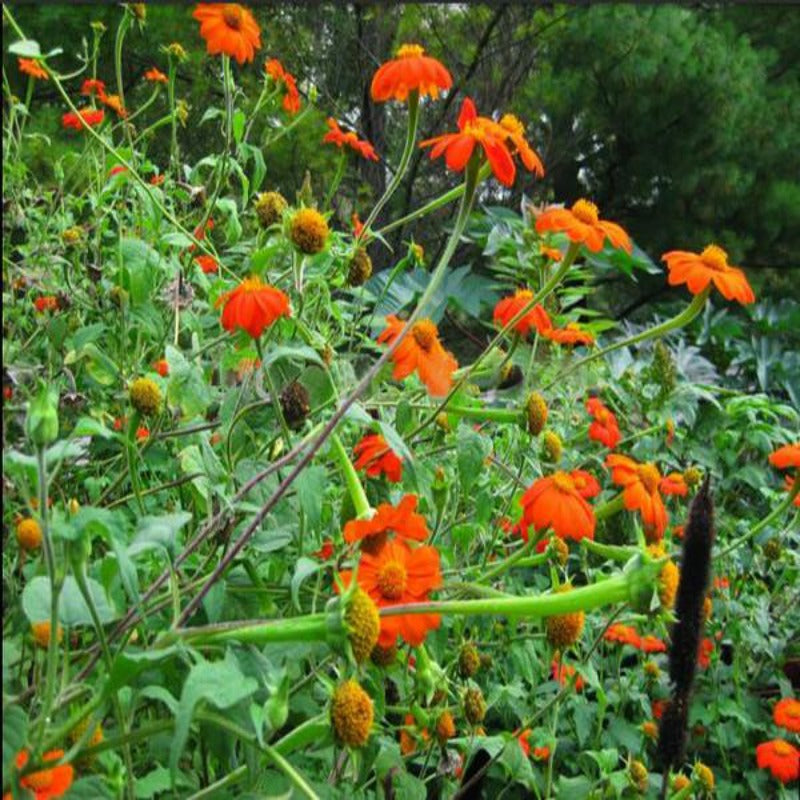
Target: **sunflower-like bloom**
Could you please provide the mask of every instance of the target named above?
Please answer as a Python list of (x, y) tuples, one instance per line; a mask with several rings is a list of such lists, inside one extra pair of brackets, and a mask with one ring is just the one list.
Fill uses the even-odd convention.
[(625, 506), (629, 510), (638, 510), (641, 514), (648, 541), (661, 540), (668, 522), (668, 515), (659, 490), (661, 476), (657, 467), (650, 463), (641, 464), (626, 456), (611, 453), (606, 460), (606, 465), (612, 469), (612, 479), (615, 484), (622, 486)]
[[(519, 290), (512, 296), (501, 299), (494, 308), (493, 321), (499, 327), (505, 327), (524, 307), (528, 305), (534, 296), (532, 291), (526, 289)], [(549, 315), (541, 304), (537, 303), (525, 313), (523, 317), (514, 324), (513, 329), (522, 336), (527, 336), (531, 329), (535, 329), (540, 335), (544, 335), (553, 328)]]
[(373, 146), (369, 141), (359, 139), (355, 132), (351, 131), (346, 132), (342, 130), (338, 122), (333, 118), (329, 117), (326, 121), (329, 131), (323, 136), (323, 142), (333, 144), (340, 148), (346, 146), (355, 151), (364, 158), (369, 160), (378, 161), (379, 157), (375, 151)]
[(565, 328), (552, 328), (544, 333), (545, 338), (563, 345), (590, 345), (594, 343), (595, 337), (591, 332), (581, 329), (577, 323), (572, 322), (567, 324)]
[[(69, 764), (64, 764), (30, 773), (20, 779), (20, 786), (28, 790), (35, 800), (48, 800), (61, 797), (67, 792), (72, 784), (74, 775), (73, 767)], [(59, 749), (46, 752), (42, 759), (45, 763), (59, 761), (64, 755), (64, 751)], [(22, 770), (29, 761), (29, 753), (25, 750), (21, 750), (16, 756), (15, 762), (18, 770)], [(10, 792), (4, 795), (4, 800), (12, 798)], [(31, 795), (26, 793), (26, 797)]]
[(599, 252), (603, 248), (606, 238), (614, 248), (621, 248), (630, 253), (632, 249), (631, 241), (622, 227), (615, 223), (600, 219), (597, 206), (586, 199), (578, 199), (570, 209), (555, 207), (547, 210), (539, 216), (536, 222), (536, 229), (538, 233), (551, 232), (564, 232), (572, 242), (586, 246), (592, 252)]
[(87, 125), (94, 128), (103, 122), (105, 114), (103, 109), (83, 108), (76, 113), (72, 112), (68, 112), (62, 115), (62, 127), (65, 129), (73, 129), (79, 131), (83, 130), (84, 126), (81, 120)]
[(682, 473), (673, 472), (662, 478), (659, 484), (660, 492), (665, 495), (671, 495), (686, 496), (688, 493), (688, 487)]
[(363, 550), (375, 553), (383, 546), (392, 531), (398, 538), (416, 541), (423, 541), (430, 535), (424, 517), (416, 512), (418, 498), (411, 493), (403, 497), (397, 506), (387, 503), (380, 504), (372, 518), (368, 520), (352, 520), (345, 524), (343, 533), (345, 541), (349, 543), (361, 541)]
[(385, 439), (377, 434), (371, 434), (363, 437), (354, 448), (354, 453), (357, 459), (354, 465), (356, 469), (365, 469), (368, 476), (375, 477), (385, 474), (389, 482), (400, 482), (402, 475), (402, 460), (389, 446)]
[(207, 51), (210, 55), (225, 54), (235, 59), (241, 66), (245, 61), (253, 62), (255, 51), (261, 47), (260, 29), (251, 12), (240, 4), (230, 3), (199, 3), (193, 13), (192, 17), (200, 23), (200, 35), (206, 40)]
[(266, 72), (272, 79), (275, 83), (283, 85), (284, 92), (282, 102), (284, 110), (293, 115), (299, 112), (300, 108), (300, 96), (297, 87), (295, 77), (285, 69), (278, 59), (272, 58), (267, 61), (264, 66)]
[[(404, 540), (395, 539), (385, 543), (375, 555), (363, 551), (358, 568), (357, 579), (359, 584), (380, 608), (427, 601), (430, 592), (442, 586), (438, 551), (432, 546), (422, 546), (412, 550)], [(438, 628), (441, 619), (437, 614), (409, 614), (381, 617), (381, 629), (378, 641), (380, 647), (390, 647), (399, 637), (412, 646), (418, 646), (423, 643), (429, 630)], [(352, 572), (348, 570), (339, 574), (345, 585), (349, 584), (352, 578)]]
[(664, 254), (661, 260), (666, 262), (669, 273), (668, 278), (669, 285), (674, 286), (685, 284), (691, 293), (696, 295), (705, 290), (712, 282), (727, 300), (735, 300), (742, 304), (748, 304), (755, 301), (755, 295), (743, 271), (728, 264), (728, 257), (726, 251), (716, 245), (710, 244), (699, 254), (686, 251), (671, 251)]
[(800, 750), (780, 737), (760, 744), (756, 748), (756, 759), (758, 767), (762, 769), (768, 769), (775, 778), (784, 784), (797, 780), (800, 775)]
[(605, 405), (599, 397), (593, 396), (586, 401), (586, 410), (592, 415), (593, 419), (589, 429), (589, 438), (603, 444), (610, 449), (614, 449), (620, 440), (621, 436), (616, 417)]
[(168, 83), (168, 76), (153, 66), (145, 72), (144, 75), (145, 80), (154, 83)]
[(539, 479), (526, 491), (521, 500), (523, 515), (521, 522), (522, 537), (527, 540), (527, 527), (531, 525), (539, 532), (550, 527), (559, 538), (578, 540), (586, 537), (593, 540), (596, 522), (594, 512), (586, 499), (596, 496), (600, 490), (599, 483), (588, 473), (578, 469), (570, 473), (559, 471), (550, 476)]
[(288, 297), (278, 289), (263, 283), (259, 277), (251, 277), (242, 281), (237, 287), (221, 296), (216, 302), (215, 307), (224, 306), (221, 321), (224, 328), (231, 332), (241, 328), (254, 338), (260, 337), (265, 328), (273, 324), (279, 317), (291, 315)]
[(402, 102), (406, 101), (410, 92), (417, 91), (420, 97), (430, 96), (436, 99), (441, 91), (448, 90), (452, 85), (452, 77), (443, 64), (433, 57), (425, 55), (424, 47), (414, 44), (404, 44), (398, 50), (395, 58), (388, 61), (381, 65), (373, 77), (371, 85), (371, 94), (373, 101), (384, 102), (392, 99)]
[(36, 59), (18, 58), (18, 67), (21, 72), (37, 80), (49, 80), (49, 76), (45, 69), (41, 66)]
[(788, 697), (780, 700), (775, 706), (773, 710), (773, 719), (775, 724), (788, 730), (794, 733), (800, 733), (800, 700)]
[(775, 467), (779, 469), (788, 469), (795, 468), (800, 469), (800, 441), (799, 443), (786, 445), (781, 447), (772, 453), (769, 457), (769, 462)]
[[(394, 364), (393, 377), (397, 380), (402, 380), (416, 370), (419, 377), (433, 397), (447, 395), (452, 385), (452, 374), (459, 366), (453, 356), (443, 348), (439, 339), (437, 326), (430, 320), (424, 319), (414, 323), (409, 334), (403, 338), (391, 357)], [(386, 317), (387, 327), (378, 337), (377, 342), (391, 345), (404, 329), (405, 323), (393, 314)]]

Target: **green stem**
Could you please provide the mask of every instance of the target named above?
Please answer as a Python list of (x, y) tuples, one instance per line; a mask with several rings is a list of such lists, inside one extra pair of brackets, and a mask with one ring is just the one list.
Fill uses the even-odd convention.
[(622, 546), (603, 544), (586, 538), (582, 538), (581, 541), (582, 546), (590, 552), (609, 560), (613, 560), (623, 563), (627, 562), (635, 553), (638, 549), (628, 546)]
[(343, 149), (340, 154), (339, 161), (337, 165), (337, 170), (331, 183), (324, 202), (323, 208), (329, 208), (333, 197), (338, 189), (344, 174), (346, 163), (346, 154)]
[[(130, 12), (126, 9), (118, 27), (115, 40), (114, 55), (115, 72), (117, 87), (121, 108), (126, 109), (124, 91), (124, 86), (122, 78), (122, 59), (123, 41), (131, 20)], [(124, 119), (122, 123), (131, 151), (131, 158), (134, 158), (134, 151), (130, 128)]]
[(287, 755), (292, 752), (313, 743), (324, 742), (330, 735), (330, 720), (326, 714), (321, 714), (304, 722), (287, 734), (273, 745), (273, 750), (283, 755)]
[(524, 414), (520, 409), (473, 407), (456, 406), (448, 405), (446, 409), (447, 414), (480, 421), (487, 421), (505, 423), (512, 423), (523, 424), (524, 420)]
[(338, 435), (334, 432), (331, 437), (331, 448), (341, 470), (358, 519), (364, 519), (368, 517), (372, 510), (359, 477)]
[(624, 500), (624, 495), (621, 491), (617, 496), (613, 498), (609, 501), (595, 508), (594, 513), (595, 519), (601, 520), (614, 515), (625, 509)]
[(565, 377), (581, 367), (618, 349), (635, 345), (649, 339), (665, 335), (679, 328), (686, 326), (700, 314), (704, 307), (711, 290), (709, 286), (694, 297), (691, 303), (680, 313), (674, 317), (660, 324), (625, 339), (618, 341), (587, 356), (569, 365), (552, 381), (544, 387), (546, 391)]
[(156, 647), (165, 647), (171, 644), (177, 639), (197, 645), (208, 645), (229, 642), (260, 644), (311, 641), (325, 641), (328, 633), (327, 615), (322, 613), (293, 618), (260, 622), (244, 623), (236, 622), (207, 626), (173, 630), (160, 638), (156, 643)]

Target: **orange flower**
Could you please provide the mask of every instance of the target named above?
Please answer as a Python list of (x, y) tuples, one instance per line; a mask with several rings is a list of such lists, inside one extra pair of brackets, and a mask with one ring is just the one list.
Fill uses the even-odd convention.
[[(422, 546), (412, 550), (404, 540), (396, 539), (385, 543), (375, 555), (363, 551), (358, 569), (358, 583), (370, 596), (380, 608), (427, 601), (429, 593), (442, 585), (438, 551), (432, 546)], [(382, 617), (378, 645), (388, 647), (396, 643), (398, 635), (411, 646), (418, 646), (424, 642), (428, 631), (437, 628), (441, 622), (438, 614), (409, 614)], [(345, 571), (339, 574), (343, 582), (348, 585), (352, 576), (352, 571)]]
[(777, 738), (758, 745), (756, 749), (756, 758), (758, 767), (762, 769), (769, 769), (773, 776), (783, 784), (787, 784), (797, 779), (800, 775), (800, 750), (785, 740)]
[(607, 408), (599, 397), (593, 396), (586, 401), (586, 409), (594, 419), (589, 428), (589, 438), (603, 444), (610, 449), (614, 449), (619, 442), (621, 438), (617, 420), (614, 414)]
[(66, 129), (73, 129), (79, 131), (84, 129), (81, 119), (87, 126), (94, 127), (100, 125), (104, 119), (104, 113), (103, 109), (84, 108), (78, 111), (78, 113), (68, 112), (62, 115), (62, 127)]
[(284, 93), (282, 104), (284, 110), (293, 115), (299, 112), (300, 108), (300, 96), (297, 87), (295, 77), (286, 70), (278, 59), (272, 58), (265, 63), (265, 70), (270, 77), (278, 84), (283, 84), (284, 88)]
[(256, 49), (261, 48), (260, 29), (250, 11), (239, 4), (231, 3), (199, 3), (192, 15), (194, 19), (200, 22), (200, 36), (206, 40), (207, 52), (211, 55), (224, 54), (234, 58), (241, 65), (246, 61), (252, 63)]
[[(204, 226), (199, 225), (194, 228), (193, 235), (197, 241), (204, 241), (206, 237), (206, 232), (214, 229), (215, 225), (213, 218), (209, 217)], [(189, 252), (194, 252), (197, 246), (193, 243), (189, 247)]]
[(18, 58), (18, 67), (21, 72), (35, 79), (44, 80), (49, 80), (49, 76), (45, 69), (41, 66), (36, 59)]
[(363, 232), (364, 227), (362, 222), (357, 212), (353, 212), (351, 218), (351, 222), (353, 230), (353, 234), (356, 239), (360, 238)]
[(372, 518), (368, 520), (351, 520), (345, 524), (343, 533), (345, 541), (351, 543), (362, 540), (362, 549), (367, 549), (373, 552), (379, 549), (385, 542), (390, 532), (394, 532), (398, 538), (424, 542), (429, 533), (424, 517), (416, 512), (418, 499), (415, 495), (409, 494), (404, 496), (396, 507), (389, 503), (380, 504)]
[(224, 306), (221, 321), (223, 327), (231, 333), (240, 327), (254, 338), (260, 337), (264, 329), (273, 324), (280, 316), (290, 316), (289, 298), (281, 291), (262, 282), (260, 278), (254, 276), (243, 280), (237, 287), (221, 296), (215, 303), (215, 307)]
[(665, 652), (667, 651), (667, 647), (664, 641), (653, 635), (648, 635), (640, 638), (639, 649), (643, 652), (648, 654)]
[[(561, 664), (558, 659), (554, 658), (551, 663), (551, 671), (553, 680), (556, 680), (563, 686), (576, 674), (576, 670), (573, 666), (565, 664)], [(573, 686), (577, 692), (581, 692), (585, 685), (584, 679), (579, 673)]]
[[(519, 290), (512, 296), (501, 299), (495, 307), (493, 317), (495, 325), (503, 328), (533, 299), (533, 293), (529, 290)], [(539, 334), (543, 334), (552, 329), (552, 323), (545, 309), (541, 304), (537, 303), (513, 326), (513, 330), (526, 337), (531, 329), (535, 328)]]
[(116, 94), (109, 95), (105, 94), (101, 94), (99, 97), (102, 103), (116, 112), (119, 117), (125, 119), (128, 115), (127, 110), (123, 107), (121, 97)]
[(685, 283), (692, 294), (698, 294), (707, 288), (712, 281), (721, 294), (728, 300), (736, 300), (742, 304), (748, 304), (755, 301), (755, 296), (743, 271), (728, 264), (726, 251), (713, 244), (707, 246), (700, 254), (684, 251), (671, 251), (664, 254), (661, 260), (666, 262), (669, 273), (668, 278), (669, 285), (676, 286)]
[(661, 539), (668, 523), (668, 515), (659, 491), (661, 476), (656, 466), (650, 463), (640, 464), (628, 457), (610, 453), (605, 462), (612, 470), (612, 479), (614, 483), (623, 487), (625, 507), (629, 510), (637, 510), (641, 513), (646, 535), (649, 539)]
[(603, 248), (606, 238), (614, 248), (621, 248), (630, 253), (633, 247), (628, 236), (622, 227), (612, 222), (599, 219), (599, 213), (596, 205), (584, 199), (578, 199), (570, 209), (554, 207), (547, 210), (539, 216), (536, 222), (536, 230), (540, 233), (551, 231), (565, 233), (572, 242), (585, 245), (591, 252), (599, 252)]
[[(408, 335), (404, 337), (391, 357), (394, 363), (393, 377), (397, 380), (402, 380), (416, 370), (420, 379), (426, 386), (431, 396), (442, 396), (448, 393), (452, 385), (452, 374), (459, 366), (453, 356), (443, 348), (438, 337), (438, 328), (430, 319), (422, 319), (413, 325)], [(393, 314), (386, 317), (387, 327), (378, 337), (377, 342), (392, 345), (405, 327), (405, 323)]]
[(676, 472), (671, 472), (660, 481), (659, 488), (660, 492), (665, 495), (671, 495), (686, 496), (689, 492), (682, 473)]
[(105, 84), (102, 80), (91, 78), (93, 79), (85, 79), (81, 87), (80, 94), (84, 96), (89, 96), (96, 95), (100, 97), (105, 96)]
[(34, 300), (34, 304), (35, 308), (38, 313), (44, 313), (48, 311), (54, 312), (58, 310), (59, 306), (57, 297), (53, 296), (40, 296)]
[(346, 132), (342, 130), (338, 123), (335, 119), (329, 117), (326, 122), (330, 130), (323, 136), (323, 142), (333, 144), (340, 148), (346, 145), (366, 159), (378, 161), (379, 158), (371, 143), (366, 140), (360, 140), (354, 132), (350, 131)]
[(468, 96), (463, 102), (457, 123), (459, 132), (441, 135), (421, 142), (420, 147), (433, 146), (429, 157), (434, 160), (444, 154), (447, 167), (453, 171), (459, 172), (464, 170), (470, 160), (477, 144), (481, 147), (491, 166), (493, 174), (505, 186), (513, 185), (516, 169), (510, 152), (505, 142), (505, 134), (498, 124), (488, 118), (478, 116), (474, 103)]
[(156, 68), (152, 67), (144, 73), (144, 78), (148, 81), (156, 83), (168, 83), (168, 77), (162, 72)]
[(438, 97), (440, 90), (448, 90), (452, 85), (452, 77), (446, 68), (435, 58), (425, 55), (424, 47), (414, 44), (404, 44), (398, 50), (395, 58), (381, 65), (373, 77), (371, 85), (371, 95), (373, 100), (383, 102), (392, 99), (402, 102), (406, 101), (410, 92), (417, 91), (420, 97), (430, 96), (434, 98)]
[[(20, 779), (20, 785), (30, 791), (36, 800), (48, 800), (55, 798), (62, 797), (72, 785), (74, 772), (73, 768), (69, 763), (30, 773)], [(25, 749), (17, 753), (15, 761), (18, 770), (23, 769), (29, 760), (29, 754)], [(64, 750), (53, 750), (44, 754), (43, 761), (48, 762), (60, 760), (64, 755)], [(4, 796), (4, 800), (10, 800), (12, 796), (11, 791)]]
[(320, 549), (311, 554), (321, 560), (326, 561), (331, 557), (334, 551), (334, 545), (331, 539), (324, 540)]
[[(787, 475), (785, 479), (784, 487), (787, 492), (791, 492), (794, 487), (794, 481), (791, 477)], [(794, 497), (793, 505), (800, 507), (800, 493)]]
[(213, 274), (219, 272), (219, 263), (213, 256), (207, 255), (201, 255), (194, 258), (194, 260), (205, 274)]
[(701, 641), (698, 648), (698, 665), (703, 669), (707, 669), (710, 665), (710, 657), (714, 647), (713, 642), (709, 637), (704, 637)]
[(159, 186), (163, 184), (165, 180), (166, 176), (163, 174), (153, 175), (150, 179), (150, 184), (154, 186)]
[(120, 174), (127, 172), (128, 168), (122, 165), (118, 164), (111, 168), (109, 172), (109, 177), (113, 177)]
[(606, 641), (618, 643), (622, 645), (629, 645), (639, 649), (641, 645), (641, 638), (633, 627), (619, 623), (616, 623), (609, 626), (603, 635), (603, 637)]
[(376, 477), (384, 473), (390, 482), (400, 482), (402, 474), (402, 459), (393, 452), (383, 437), (377, 434), (371, 434), (363, 437), (361, 441), (355, 446), (354, 450), (357, 460), (354, 465), (356, 469), (366, 469), (367, 476)]
[(800, 733), (800, 700), (788, 697), (780, 700), (773, 709), (773, 719), (775, 724), (788, 730), (794, 733)]
[(551, 527), (555, 534), (561, 538), (577, 540), (586, 537), (594, 539), (595, 519), (593, 509), (585, 499), (599, 494), (600, 488), (596, 480), (586, 472), (576, 469), (571, 473), (559, 471), (552, 475), (536, 480), (522, 497), (521, 504), (523, 508), (522, 535), (527, 541), (527, 530), (525, 526), (533, 525), (536, 530), (541, 531)]
[(169, 374), (169, 367), (168, 363), (166, 359), (160, 359), (153, 363), (153, 367), (158, 374), (162, 377), (167, 377)]
[(401, 754), (405, 756), (411, 755), (416, 751), (418, 737), (423, 744), (428, 741), (430, 737), (427, 728), (419, 729), (416, 725), (416, 721), (413, 714), (406, 714), (403, 727), (401, 727), (399, 737)]
[(144, 426), (139, 426), (135, 432), (135, 436), (138, 441), (144, 441), (148, 439), (150, 435), (149, 429)]
[(560, 329), (554, 328), (544, 333), (546, 338), (559, 344), (570, 345), (590, 345), (594, 343), (595, 339), (592, 333), (582, 330), (578, 324), (573, 322), (567, 324), (565, 328)]
[(786, 445), (781, 447), (772, 453), (769, 457), (769, 462), (776, 468), (781, 469), (800, 468), (800, 441), (799, 443)]
[(515, 154), (519, 156), (523, 164), (528, 171), (533, 172), (540, 178), (544, 176), (544, 167), (538, 155), (530, 146), (525, 137), (525, 128), (523, 124), (515, 115), (507, 113), (500, 119), (499, 127), (504, 134), (506, 139), (511, 145)]
[(551, 260), (555, 262), (561, 261), (563, 257), (561, 251), (556, 248), (548, 247), (542, 244), (540, 247), (540, 254)]

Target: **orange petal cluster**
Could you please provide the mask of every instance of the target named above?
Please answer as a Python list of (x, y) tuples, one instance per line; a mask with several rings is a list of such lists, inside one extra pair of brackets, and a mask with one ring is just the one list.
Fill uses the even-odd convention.
[(36, 59), (18, 58), (18, 67), (21, 72), (37, 80), (49, 80), (49, 76), (45, 69), (41, 66)]
[(284, 85), (284, 92), (282, 103), (284, 110), (293, 115), (299, 112), (300, 108), (300, 96), (297, 87), (295, 77), (285, 69), (278, 59), (272, 58), (265, 63), (265, 71), (276, 83)]
[(264, 329), (272, 324), (281, 316), (290, 316), (289, 299), (283, 292), (276, 288), (263, 283), (259, 277), (251, 277), (242, 281), (237, 287), (221, 296), (216, 302), (215, 307), (223, 306), (221, 322), (225, 329), (232, 332), (239, 328), (244, 330), (253, 338), (260, 337)]
[(800, 734), (800, 700), (791, 697), (787, 697), (780, 700), (775, 706), (773, 710), (773, 719), (776, 725), (782, 727), (791, 732)]
[(144, 75), (145, 80), (155, 83), (168, 83), (168, 77), (162, 72), (156, 68), (152, 67), (145, 72)]
[(606, 465), (612, 469), (612, 479), (615, 484), (622, 486), (625, 506), (629, 510), (638, 510), (642, 517), (646, 535), (649, 540), (662, 538), (668, 522), (668, 515), (659, 490), (662, 476), (654, 464), (640, 464), (633, 459), (623, 455), (611, 454), (606, 458)]
[(388, 61), (381, 65), (373, 77), (371, 84), (371, 95), (374, 101), (383, 102), (393, 99), (400, 102), (405, 102), (412, 91), (418, 92), (420, 97), (430, 96), (437, 99), (440, 91), (448, 90), (452, 85), (452, 77), (443, 64), (433, 57), (426, 55), (423, 47), (415, 44), (404, 44), (399, 48), (395, 58)]
[(522, 497), (523, 516), (521, 522), (521, 533), (527, 541), (527, 526), (532, 525), (538, 532), (550, 528), (559, 538), (578, 540), (586, 537), (593, 540), (596, 522), (594, 512), (586, 499), (596, 496), (600, 490), (599, 485), (594, 477), (582, 470), (575, 470), (570, 473), (559, 471), (550, 476), (536, 480)]
[(769, 462), (775, 467), (779, 469), (800, 469), (800, 441), (799, 443), (786, 445), (779, 448), (769, 456)]
[(670, 472), (667, 476), (663, 477), (659, 484), (659, 489), (662, 495), (669, 495), (686, 496), (688, 493), (688, 487), (682, 473), (676, 472)]
[(377, 477), (384, 473), (390, 482), (400, 482), (402, 475), (402, 460), (389, 446), (385, 439), (377, 434), (371, 434), (363, 437), (361, 441), (354, 447), (354, 453), (357, 459), (354, 465), (356, 469), (365, 469), (368, 476)]
[(589, 428), (589, 438), (594, 441), (598, 441), (610, 449), (614, 449), (620, 441), (621, 436), (616, 417), (613, 412), (608, 409), (599, 397), (593, 396), (586, 401), (586, 410), (594, 418)]
[(100, 125), (103, 121), (105, 116), (103, 109), (85, 108), (76, 112), (68, 112), (62, 115), (62, 127), (65, 129), (73, 129), (79, 131), (83, 130), (84, 126), (81, 120), (88, 126), (93, 127)]
[(760, 744), (756, 748), (756, 759), (758, 767), (762, 769), (768, 769), (775, 778), (785, 785), (796, 780), (800, 775), (800, 750), (796, 747), (783, 739), (777, 738)]
[(669, 285), (674, 286), (685, 284), (691, 293), (696, 295), (705, 290), (711, 282), (727, 300), (735, 300), (742, 304), (748, 304), (755, 301), (755, 295), (743, 271), (728, 264), (728, 257), (726, 251), (716, 245), (710, 244), (699, 254), (687, 251), (670, 251), (664, 254), (661, 260), (667, 263)]
[(570, 209), (558, 207), (549, 208), (536, 219), (536, 230), (540, 233), (551, 232), (564, 233), (572, 242), (583, 245), (592, 252), (598, 252), (602, 250), (606, 240), (614, 247), (623, 249), (630, 254), (632, 250), (632, 244), (627, 234), (622, 227), (615, 223), (601, 219), (596, 205), (585, 199), (578, 199)]
[(416, 512), (418, 500), (417, 495), (409, 494), (403, 497), (397, 507), (389, 503), (380, 504), (372, 518), (368, 520), (352, 520), (345, 524), (343, 533), (345, 541), (349, 543), (360, 541), (367, 545), (366, 549), (375, 550), (385, 541), (391, 531), (399, 538), (422, 542), (430, 535), (424, 517)]
[(355, 132), (349, 131), (343, 131), (336, 120), (332, 118), (328, 118), (326, 122), (329, 130), (323, 137), (323, 142), (333, 144), (340, 148), (346, 146), (358, 153), (364, 158), (369, 160), (378, 161), (379, 158), (372, 145), (369, 141), (359, 139)]
[(211, 55), (224, 54), (236, 59), (237, 63), (252, 62), (257, 49), (261, 47), (260, 29), (251, 12), (240, 4), (230, 3), (199, 3), (191, 16), (200, 23), (200, 36), (206, 40), (207, 52)]
[[(518, 291), (512, 296), (501, 299), (495, 307), (493, 315), (494, 324), (500, 327), (504, 327), (529, 304), (534, 295), (530, 290), (523, 289)], [(525, 313), (523, 317), (514, 324), (513, 329), (521, 335), (526, 336), (534, 328), (541, 336), (552, 330), (552, 323), (547, 312), (541, 304), (537, 303)]]
[[(20, 779), (20, 785), (29, 791), (36, 800), (48, 800), (61, 797), (67, 792), (72, 784), (74, 775), (73, 767), (69, 764), (64, 764), (30, 773)], [(23, 769), (29, 760), (29, 754), (25, 749), (16, 754), (15, 764), (18, 770)], [(53, 750), (44, 754), (43, 762), (59, 761), (64, 755), (64, 750)], [(12, 793), (8, 792), (3, 796), (3, 800), (11, 800)]]

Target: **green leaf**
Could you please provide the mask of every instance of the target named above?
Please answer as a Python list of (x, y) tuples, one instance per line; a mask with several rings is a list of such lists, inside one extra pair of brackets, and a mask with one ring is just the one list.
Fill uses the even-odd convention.
[[(135, 784), (135, 797), (139, 800), (150, 800), (158, 795), (163, 796), (168, 795), (172, 786), (170, 772), (166, 767), (159, 766), (141, 778), (137, 778)], [(181, 787), (195, 789), (195, 784), (182, 772), (178, 772), (175, 781), (176, 788)]]
[(25, 58), (33, 58), (41, 55), (40, 45), (37, 41), (28, 39), (22, 39), (11, 44), (8, 49), (9, 53)]
[(119, 254), (122, 270), (122, 286), (129, 292), (132, 303), (143, 303), (151, 299), (155, 286), (156, 272), (160, 263), (159, 254), (145, 242), (139, 239), (131, 238), (122, 238), (119, 244)]
[(489, 443), (477, 432), (466, 426), (459, 426), (456, 445), (458, 470), (462, 491), (467, 493), (483, 470), (483, 463), (489, 452)]
[(211, 663), (203, 661), (192, 667), (184, 684), (176, 717), (176, 724), (170, 751), (170, 772), (175, 782), (178, 772), (178, 761), (188, 738), (191, 721), (196, 706), (203, 701), (210, 703), (220, 710), (229, 708), (253, 694), (258, 687), (256, 680), (242, 674), (235, 660), (229, 650), (224, 661)]
[(241, 109), (237, 109), (233, 114), (232, 125), (232, 129), (235, 142), (238, 143), (241, 141), (244, 131), (246, 119), (246, 115)]
[(98, 436), (105, 439), (114, 438), (116, 434), (103, 425), (101, 422), (90, 417), (84, 416), (79, 418), (70, 434), (71, 437)]
[(26, 712), (18, 705), (4, 705), (3, 710), (3, 764), (2, 769), (4, 781), (9, 774), (10, 767), (14, 762), (16, 755), (26, 744), (28, 724), (28, 718)]
[(99, 776), (94, 775), (77, 779), (63, 796), (64, 800), (87, 800), (87, 798), (92, 798), (92, 800), (112, 800), (115, 796), (105, 781)]
[(156, 548), (164, 548), (170, 555), (174, 555), (176, 551), (177, 536), (180, 531), (192, 518), (192, 514), (188, 512), (180, 512), (159, 516), (148, 516), (140, 519), (135, 537), (128, 549), (128, 555), (134, 556), (144, 551)]
[(321, 518), (322, 501), (329, 471), (323, 466), (315, 465), (305, 469), (297, 478), (294, 484), (300, 506), (305, 515), (308, 526), (313, 530), (319, 526)]
[[(58, 618), (62, 625), (69, 627), (93, 625), (91, 614), (74, 577), (70, 575), (65, 579), (59, 599)], [(22, 594), (22, 608), (30, 623), (42, 622), (50, 619), (51, 588), (49, 578), (42, 576), (37, 576), (27, 583)], [(118, 613), (107, 596), (101, 584), (92, 578), (87, 578), (88, 587), (101, 623), (106, 624), (117, 618)]]
[(211, 394), (201, 366), (189, 361), (174, 347), (167, 345), (165, 353), (170, 370), (169, 382), (167, 388), (167, 398), (171, 405), (178, 406), (184, 415), (189, 418), (203, 414), (211, 401)]
[(265, 355), (262, 366), (266, 367), (280, 360), (288, 358), (306, 362), (311, 362), (323, 367), (324, 363), (319, 355), (313, 348), (303, 345), (281, 345), (270, 349)]
[(151, 669), (160, 662), (173, 658), (179, 651), (174, 645), (163, 649), (148, 651), (139, 651), (132, 649), (127, 649), (117, 654), (114, 658), (106, 691), (110, 693), (122, 687), (132, 685), (134, 678), (140, 673)]
[(302, 610), (299, 600), (299, 590), (302, 582), (319, 570), (323, 565), (318, 561), (305, 557), (300, 557), (296, 562), (294, 574), (291, 580), (291, 595), (293, 604), (298, 610)]
[(119, 381), (119, 371), (115, 362), (98, 348), (94, 343), (89, 343), (83, 349), (81, 353), (81, 357), (87, 357), (86, 369), (92, 379), (102, 386), (109, 386)]

